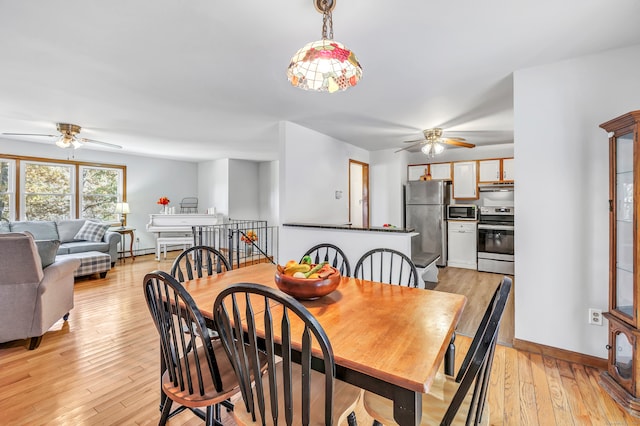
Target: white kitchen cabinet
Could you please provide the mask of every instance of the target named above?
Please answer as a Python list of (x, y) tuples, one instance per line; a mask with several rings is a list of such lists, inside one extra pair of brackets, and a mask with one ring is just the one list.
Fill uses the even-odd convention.
[(500, 159), (482, 160), (478, 161), (479, 173), (479, 183), (507, 182), (514, 180), (514, 163), (513, 158)]
[(428, 166), (427, 164), (423, 164), (419, 165), (412, 165), (408, 166), (408, 180), (411, 181), (420, 180), (420, 177), (427, 174)]
[(502, 160), (502, 166), (503, 170), (502, 177), (503, 181), (514, 181), (514, 159), (512, 158), (507, 158)]
[(432, 179), (445, 180), (451, 180), (451, 163), (436, 163), (430, 165), (430, 172)]
[(479, 166), (479, 182), (495, 182), (501, 180), (501, 159), (494, 159), (492, 160), (483, 160), (478, 162)]
[(477, 182), (477, 161), (467, 161), (465, 162), (453, 162), (453, 199), (478, 199)]
[(477, 221), (448, 221), (448, 255), (447, 266), (470, 269), (477, 269)]

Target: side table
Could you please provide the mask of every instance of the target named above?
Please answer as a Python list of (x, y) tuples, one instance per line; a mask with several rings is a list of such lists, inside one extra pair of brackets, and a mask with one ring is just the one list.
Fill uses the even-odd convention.
[(121, 245), (119, 253), (119, 258), (124, 261), (125, 259), (124, 255), (125, 253), (125, 236), (128, 234), (130, 237), (130, 245), (129, 250), (131, 259), (135, 261), (135, 256), (133, 251), (134, 239), (134, 234), (135, 228), (125, 227), (124, 228), (120, 227), (108, 228), (108, 231), (112, 232), (118, 232), (121, 236)]

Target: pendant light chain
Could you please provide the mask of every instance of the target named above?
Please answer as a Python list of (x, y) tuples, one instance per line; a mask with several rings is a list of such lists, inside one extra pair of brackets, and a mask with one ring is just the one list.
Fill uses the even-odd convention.
[(322, 0), (323, 10), (323, 16), (322, 39), (324, 40), (328, 39), (332, 41), (334, 36), (333, 33), (333, 28), (331, 8), (330, 8), (327, 0)]

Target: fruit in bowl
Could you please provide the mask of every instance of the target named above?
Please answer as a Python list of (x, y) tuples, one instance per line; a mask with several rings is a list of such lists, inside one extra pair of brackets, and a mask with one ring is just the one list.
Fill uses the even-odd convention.
[(307, 263), (304, 258), (302, 262), (290, 261), (284, 266), (278, 265), (275, 277), (276, 284), (279, 289), (297, 299), (304, 300), (313, 300), (329, 294), (337, 288), (341, 280), (341, 276), (338, 270), (332, 267), (326, 262), (318, 264), (312, 264), (308, 258)]

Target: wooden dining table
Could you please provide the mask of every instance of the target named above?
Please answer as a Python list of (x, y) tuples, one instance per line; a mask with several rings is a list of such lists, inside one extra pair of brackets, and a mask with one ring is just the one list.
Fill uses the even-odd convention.
[[(428, 392), (432, 382), (441, 364), (466, 302), (466, 297), (462, 295), (386, 284), (346, 277), (342, 277), (337, 289), (328, 295), (312, 301), (302, 301), (303, 305), (315, 316), (325, 331), (332, 345), (336, 366), (336, 378), (378, 394), (394, 401), (394, 419), (401, 425), (419, 425), (421, 416), (422, 394)], [(184, 285), (207, 320), (213, 319), (213, 304), (216, 297), (225, 287), (235, 283), (256, 283), (277, 289), (274, 277), (277, 266), (270, 264), (257, 264), (208, 277), (187, 281)]]

